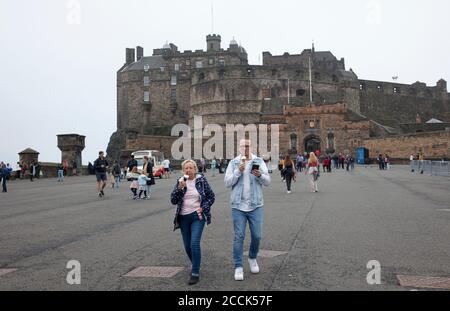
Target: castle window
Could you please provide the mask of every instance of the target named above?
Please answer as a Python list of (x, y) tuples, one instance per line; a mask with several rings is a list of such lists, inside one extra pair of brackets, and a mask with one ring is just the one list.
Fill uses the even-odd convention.
[(247, 69), (247, 74), (250, 75), (252, 71), (252, 69), (253, 68), (249, 67)]
[(219, 78), (222, 79), (223, 79), (225, 74), (225, 71), (222, 67), (219, 71)]
[(150, 92), (148, 91), (144, 91), (144, 102), (148, 103), (150, 100)]
[(214, 46), (213, 47), (213, 43), (210, 43), (210, 49), (212, 50)]
[(338, 79), (336, 75), (333, 75), (332, 78), (333, 82), (338, 82)]
[(290, 136), (291, 146), (291, 150), (296, 150), (297, 148), (296, 149), (297, 145), (297, 135), (294, 133), (293, 132)]
[(361, 91), (365, 90), (366, 88), (365, 84), (361, 83), (359, 87)]
[(150, 65), (146, 64), (144, 66), (144, 71), (147, 72), (149, 71), (149, 66)]
[(400, 88), (396, 87), (393, 88), (393, 93), (395, 93), (399, 94), (400, 92)]
[(174, 69), (175, 71), (179, 71), (180, 69), (180, 65), (176, 63), (175, 65), (174, 63)]
[(268, 100), (270, 100), (271, 96), (271, 89), (269, 88), (263, 88), (262, 91), (262, 95), (263, 99)]
[(296, 96), (302, 96), (307, 92), (303, 89), (297, 89), (296, 92)]
[(277, 70), (276, 69), (272, 69), (272, 76), (275, 76), (277, 74)]
[(165, 71), (165, 67), (163, 66), (161, 66), (160, 69), (161, 72), (164, 72)]
[(203, 68), (203, 61), (196, 61), (196, 68)]
[(225, 64), (225, 60), (223, 59), (219, 59), (218, 62), (219, 66), (224, 66)]
[(171, 77), (171, 84), (172, 86), (176, 86), (177, 84), (177, 75), (173, 74)]
[(176, 89), (177, 88), (173, 87), (171, 89), (171, 95), (170, 93), (171, 101), (172, 103), (176, 103), (177, 98)]
[(144, 76), (143, 80), (144, 86), (149, 86), (150, 82), (150, 77), (148, 76)]
[(190, 64), (190, 59), (186, 59), (186, 66), (188, 66), (189, 68)]
[(214, 65), (214, 58), (209, 58), (209, 65)]
[(199, 75), (199, 81), (204, 80), (205, 79), (205, 75), (202, 71)]
[(383, 89), (381, 85), (377, 85), (377, 90), (381, 92), (382, 92)]

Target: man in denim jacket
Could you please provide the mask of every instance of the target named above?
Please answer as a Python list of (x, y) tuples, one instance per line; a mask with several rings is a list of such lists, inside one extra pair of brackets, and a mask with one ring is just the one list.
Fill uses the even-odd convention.
[(264, 202), (262, 188), (263, 185), (268, 186), (270, 183), (270, 176), (265, 162), (260, 158), (250, 152), (251, 145), (251, 141), (244, 139), (240, 141), (240, 155), (231, 161), (228, 165), (224, 181), (227, 188), (232, 188), (231, 196), (230, 200), (231, 204), (234, 229), (233, 256), (235, 268), (235, 280), (243, 280), (243, 247), (245, 236), (246, 225), (248, 220), (251, 236), (251, 240), (249, 254), (249, 262), (251, 273), (259, 273), (259, 267), (256, 260), (262, 235), (263, 213), (263, 208)]

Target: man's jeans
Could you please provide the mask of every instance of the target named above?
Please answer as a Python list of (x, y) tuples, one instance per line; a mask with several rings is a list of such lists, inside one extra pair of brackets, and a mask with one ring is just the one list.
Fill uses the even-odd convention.
[(195, 276), (199, 276), (200, 267), (201, 261), (201, 250), (200, 245), (202, 232), (206, 221), (204, 217), (201, 221), (196, 211), (192, 213), (187, 215), (180, 215), (180, 228), (182, 236), (185, 249), (188, 256), (192, 264), (192, 269), (191, 274)]
[(243, 267), (243, 247), (245, 238), (246, 226), (247, 221), (249, 222), (249, 226), (250, 230), (251, 238), (249, 254), (249, 258), (256, 259), (259, 249), (260, 241), (262, 236), (263, 214), (263, 207), (260, 207), (250, 212), (244, 212), (236, 209), (232, 209), (232, 215), (235, 235), (233, 245), (233, 256), (235, 268)]
[(64, 171), (62, 170), (58, 170), (58, 181), (61, 181), (61, 183), (64, 179)]
[(121, 179), (120, 176), (121, 175), (115, 177), (115, 188), (117, 188), (117, 190), (120, 186)]

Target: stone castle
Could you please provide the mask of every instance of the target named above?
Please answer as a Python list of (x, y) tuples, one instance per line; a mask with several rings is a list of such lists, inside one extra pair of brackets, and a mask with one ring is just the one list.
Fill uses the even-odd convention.
[(160, 49), (153, 49), (153, 56), (144, 56), (143, 47), (127, 48), (125, 63), (117, 72), (117, 130), (111, 137), (107, 152), (109, 156), (118, 159), (126, 159), (132, 151), (140, 149), (159, 149), (169, 156), (171, 143), (178, 137), (170, 137), (172, 126), (179, 123), (192, 125), (194, 116), (202, 116), (204, 124), (280, 124), (280, 152), (284, 154), (310, 151), (318, 149), (330, 153), (338, 152), (353, 153), (357, 147), (367, 147), (372, 158), (379, 152), (388, 153), (394, 158), (408, 158), (409, 154), (421, 152), (432, 158), (450, 157), (450, 104), (446, 81), (440, 80), (432, 87), (420, 82), (410, 85), (359, 79), (352, 69), (347, 70), (344, 58), (338, 59), (329, 51), (316, 51), (314, 46), (298, 54), (273, 55), (269, 52), (263, 52), (263, 65), (249, 65), (246, 50), (233, 39), (227, 49), (222, 48), (220, 35), (213, 34), (206, 37), (206, 50), (186, 50), (182, 52), (172, 43), (166, 44)]

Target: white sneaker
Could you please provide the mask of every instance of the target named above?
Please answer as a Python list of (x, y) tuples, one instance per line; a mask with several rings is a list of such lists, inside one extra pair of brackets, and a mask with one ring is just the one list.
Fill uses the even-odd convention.
[(234, 279), (237, 281), (242, 281), (244, 280), (244, 276), (243, 269), (242, 267), (239, 267), (235, 269)]
[(259, 267), (256, 259), (251, 259), (249, 258), (248, 260), (250, 267), (251, 272), (255, 274), (259, 273)]
[(291, 191), (287, 191), (287, 194), (291, 194)]

